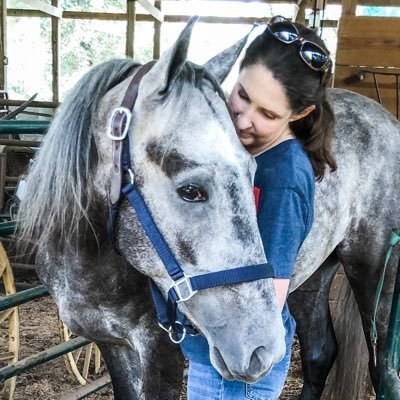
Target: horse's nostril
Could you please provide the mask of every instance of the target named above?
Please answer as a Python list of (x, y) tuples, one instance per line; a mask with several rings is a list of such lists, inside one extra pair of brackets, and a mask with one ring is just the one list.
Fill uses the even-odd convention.
[(264, 346), (259, 346), (261, 347), (256, 348), (251, 356), (249, 364), (248, 369), (249, 374), (258, 373), (262, 370), (266, 363), (266, 358), (267, 354)]

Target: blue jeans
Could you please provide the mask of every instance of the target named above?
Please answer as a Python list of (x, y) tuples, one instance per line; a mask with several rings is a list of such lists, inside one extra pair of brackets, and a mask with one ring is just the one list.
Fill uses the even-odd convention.
[(193, 362), (189, 362), (189, 368), (187, 390), (187, 400), (277, 400), (282, 392), (290, 363), (291, 350), (289, 349), (283, 359), (273, 367), (269, 374), (255, 384), (249, 384), (239, 381), (228, 381), (222, 378), (220, 374), (211, 366)]
[(201, 363), (189, 358), (189, 367), (187, 389), (187, 400), (277, 400), (282, 392), (290, 364), (291, 352), (291, 347), (295, 329), (295, 322), (289, 313), (286, 304), (283, 314), (284, 323), (286, 330), (286, 353), (283, 359), (279, 363), (274, 365), (270, 372), (261, 380), (253, 384), (247, 384), (241, 381), (227, 381), (217, 372), (210, 362), (206, 363)]

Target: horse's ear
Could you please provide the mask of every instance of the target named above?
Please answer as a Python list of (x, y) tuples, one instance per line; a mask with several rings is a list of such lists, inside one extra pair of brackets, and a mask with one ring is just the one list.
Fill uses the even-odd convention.
[(166, 91), (171, 83), (178, 75), (187, 59), (188, 50), (193, 27), (199, 18), (198, 16), (194, 16), (189, 19), (187, 24), (179, 36), (172, 48), (171, 48), (164, 53), (143, 79), (141, 86), (145, 86), (149, 92), (162, 92)]
[(237, 60), (247, 41), (248, 37), (254, 28), (254, 25), (252, 29), (248, 34), (233, 45), (215, 56), (203, 65), (207, 71), (211, 73), (220, 85), (224, 81), (231, 70), (233, 66)]

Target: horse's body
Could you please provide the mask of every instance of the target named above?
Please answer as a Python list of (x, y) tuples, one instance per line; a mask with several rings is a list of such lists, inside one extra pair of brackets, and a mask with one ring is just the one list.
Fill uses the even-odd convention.
[[(96, 67), (79, 82), (56, 116), (29, 175), (25, 201), (21, 204), (22, 238), (34, 241), (37, 247), (36, 270), (58, 304), (61, 317), (71, 330), (96, 342), (99, 346), (111, 375), (116, 399), (178, 399), (181, 385), (183, 363), (177, 346), (172, 346), (165, 333), (157, 325), (146, 276), (151, 277), (165, 298), (173, 281), (144, 232), (133, 209), (124, 198), (120, 199), (112, 237), (109, 231), (111, 171), (115, 169), (112, 157), (112, 141), (107, 134), (112, 111), (119, 106), (137, 68), (130, 60), (119, 60)], [(190, 21), (172, 49), (163, 55), (141, 81), (129, 131), (129, 152), (135, 183), (146, 202), (161, 233), (186, 273), (194, 275), (266, 262), (258, 230), (252, 190), (252, 174), (255, 168), (255, 162), (242, 147), (214, 76), (219, 82), (226, 76), (244, 44), (243, 40), (209, 61), (203, 68), (186, 62), (187, 50), (194, 21)], [(211, 361), (224, 377), (252, 382), (266, 374), (285, 353), (284, 330), (271, 279), (255, 281), (203, 290), (179, 305), (179, 309), (209, 339)], [(255, 319), (250, 310), (258, 314)]]
[[(302, 399), (319, 399), (336, 354), (336, 344), (328, 307), (328, 297), (331, 281), (339, 263), (343, 265), (358, 304), (366, 338), (369, 338), (375, 292), (388, 248), (391, 230), (400, 224), (400, 209), (397, 204), (400, 194), (400, 174), (398, 170), (400, 163), (400, 124), (391, 114), (374, 101), (355, 93), (339, 89), (331, 89), (328, 102), (334, 107), (336, 124), (333, 148), (338, 167), (336, 173), (328, 174), (316, 187), (314, 224), (300, 251), (291, 282), (290, 308), (298, 323), (298, 332), (300, 340), (305, 378)], [(377, 323), (378, 335), (378, 366), (374, 367), (371, 343), (367, 340), (370, 357), (370, 373), (376, 388), (379, 378), (379, 371), (382, 365), (385, 339), (391, 301), (391, 294), (395, 271), (388, 271), (385, 286), (380, 303)], [(314, 272), (313, 276), (305, 282)]]

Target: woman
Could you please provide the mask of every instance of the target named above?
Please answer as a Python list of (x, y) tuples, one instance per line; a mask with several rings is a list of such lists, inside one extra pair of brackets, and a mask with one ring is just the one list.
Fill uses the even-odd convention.
[(331, 62), (323, 42), (313, 31), (300, 24), (294, 24), (279, 15), (271, 20), (263, 33), (250, 44), (241, 63), (239, 78), (230, 96), (229, 101), (237, 127), (239, 137), (243, 145), (256, 159), (255, 192), (258, 211), (258, 223), (268, 262), (273, 266), (275, 276), (274, 283), (286, 331), (286, 355), (265, 377), (255, 384), (224, 380), (210, 364), (208, 343), (202, 335), (186, 338), (182, 344), (183, 353), (189, 359), (188, 400), (239, 400), (244, 399), (277, 400), (283, 388), (290, 362), (291, 347), (295, 329), (295, 323), (289, 312), (286, 301), (291, 273), (300, 247), (310, 230), (313, 220), (314, 182), (323, 178), (327, 165), (332, 171), (337, 168), (330, 151), (334, 121), (332, 111), (325, 98), (326, 84), (330, 76)]

